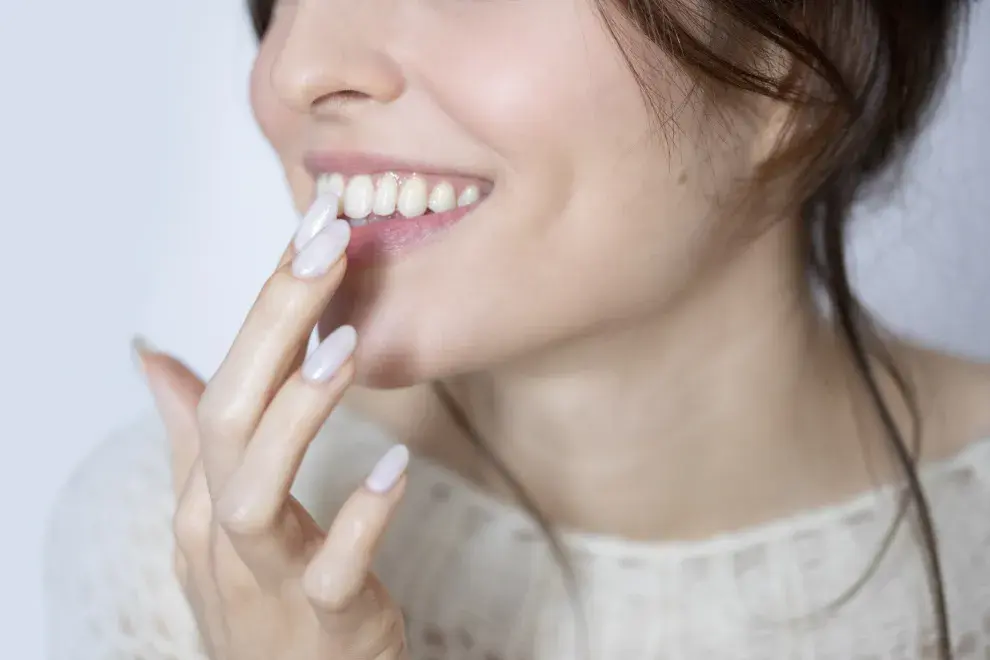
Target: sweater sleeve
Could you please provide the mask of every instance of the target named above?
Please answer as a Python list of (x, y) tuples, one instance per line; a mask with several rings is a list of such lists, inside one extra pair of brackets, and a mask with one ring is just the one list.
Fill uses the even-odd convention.
[(155, 419), (145, 419), (113, 435), (82, 463), (60, 493), (50, 520), (45, 543), (44, 570), (48, 660), (201, 660), (205, 658), (192, 615), (172, 571), (172, 542), (171, 521), (174, 502), (171, 486), (169, 457), (163, 429)]

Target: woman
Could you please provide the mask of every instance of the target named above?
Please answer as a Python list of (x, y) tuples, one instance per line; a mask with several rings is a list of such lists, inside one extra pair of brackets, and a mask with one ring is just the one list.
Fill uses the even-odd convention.
[[(925, 350), (873, 329), (851, 295), (843, 260), (845, 224), (852, 201), (907, 151), (941, 82), (966, 10), (964, 3), (891, 0), (523, 2), (255, 0), (250, 7), (261, 42), (250, 95), (258, 122), (280, 158), (303, 222), (217, 373), (206, 384), (167, 354), (138, 342), (138, 356), (163, 424), (125, 431), (89, 460), (67, 488), (54, 518), (49, 554), (52, 649), (56, 658), (373, 659), (416, 658), (965, 658), (990, 653), (990, 442), (990, 367)], [(315, 324), (323, 340), (308, 356), (305, 345)]]

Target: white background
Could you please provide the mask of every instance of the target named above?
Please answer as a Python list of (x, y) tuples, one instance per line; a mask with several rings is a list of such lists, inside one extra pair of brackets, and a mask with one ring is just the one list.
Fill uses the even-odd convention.
[[(108, 431), (141, 413), (150, 402), (131, 366), (127, 342), (136, 331), (180, 355), (205, 374), (215, 368), (257, 290), (289, 236), (294, 219), (276, 162), (251, 121), (246, 94), (246, 80), (254, 46), (240, 2), (104, 0), (100, 2), (5, 0), (0, 29), (0, 347), (0, 544), (0, 657), (22, 660), (41, 658), (43, 645), (39, 556), (45, 516), (68, 472)], [(948, 102), (919, 149), (920, 159), (893, 205), (865, 212), (854, 254), (864, 296), (890, 323), (925, 340), (990, 358), (990, 129), (990, 11), (983, 9), (974, 27), (969, 58), (953, 81)]]

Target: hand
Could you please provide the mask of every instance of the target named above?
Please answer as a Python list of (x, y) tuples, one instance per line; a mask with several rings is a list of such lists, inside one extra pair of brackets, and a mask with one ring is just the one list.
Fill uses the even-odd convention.
[(334, 331), (303, 363), (308, 336), (342, 278), (346, 260), (342, 254), (350, 235), (346, 222), (334, 220), (326, 199), (313, 206), (294, 242), (260, 294), (224, 362), (207, 386), (173, 357), (138, 346), (140, 360), (172, 445), (175, 494), (176, 572), (190, 602), (209, 655), (214, 660), (397, 660), (407, 658), (402, 614), (369, 569), (376, 546), (404, 490), (408, 453), (403, 445), (392, 448), (341, 510), (326, 534), (288, 492), (307, 447), (352, 380), (355, 333), (349, 326)]

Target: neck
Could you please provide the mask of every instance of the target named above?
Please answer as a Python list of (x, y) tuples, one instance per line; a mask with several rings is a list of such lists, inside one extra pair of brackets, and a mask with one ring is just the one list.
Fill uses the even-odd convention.
[[(637, 538), (701, 537), (774, 518), (794, 510), (824, 503), (866, 481), (848, 362), (833, 334), (823, 325), (805, 288), (802, 267), (793, 257), (793, 243), (781, 232), (771, 232), (681, 297), (680, 303), (636, 324), (580, 340), (494, 371), (461, 377), (449, 386), (476, 430), (551, 520), (565, 527)], [(493, 470), (480, 460), (469, 472), (487, 487), (500, 492), (508, 490)]]

